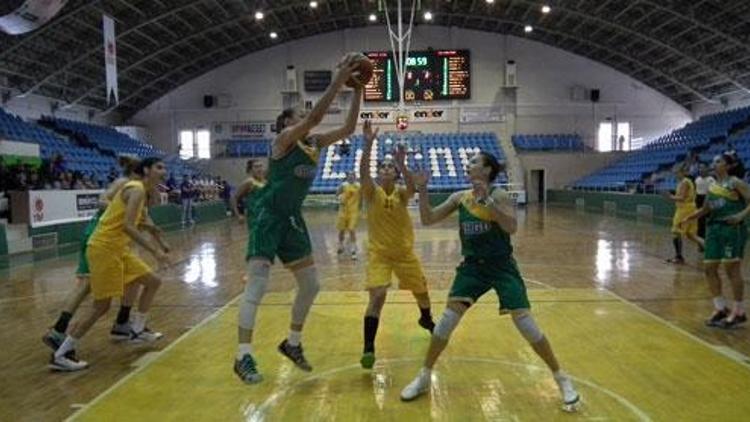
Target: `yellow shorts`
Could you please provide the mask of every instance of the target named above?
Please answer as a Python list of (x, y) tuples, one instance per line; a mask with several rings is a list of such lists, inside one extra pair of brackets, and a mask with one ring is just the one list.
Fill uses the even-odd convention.
[(427, 292), (427, 284), (420, 261), (413, 252), (411, 252), (395, 259), (393, 258), (384, 256), (378, 253), (369, 252), (368, 256), (367, 271), (367, 277), (365, 285), (366, 289), (381, 287), (387, 287), (391, 285), (391, 274), (394, 272), (399, 281), (399, 289), (412, 291), (414, 293), (423, 293)]
[(359, 211), (349, 212), (339, 212), (338, 215), (336, 225), (338, 231), (345, 231), (343, 230), (354, 231), (358, 223), (359, 217)]
[(97, 300), (123, 296), (124, 285), (152, 272), (151, 268), (129, 249), (122, 255), (114, 254), (109, 247), (94, 244), (87, 247), (87, 258), (90, 264), (90, 284), (93, 297)]
[(679, 224), (682, 220), (697, 210), (694, 208), (688, 208), (683, 210), (679, 209), (675, 212), (672, 223), (672, 227), (671, 232), (676, 235), (684, 236), (689, 235), (697, 236), (698, 230), (698, 224), (697, 220), (693, 220), (690, 222), (681, 226)]

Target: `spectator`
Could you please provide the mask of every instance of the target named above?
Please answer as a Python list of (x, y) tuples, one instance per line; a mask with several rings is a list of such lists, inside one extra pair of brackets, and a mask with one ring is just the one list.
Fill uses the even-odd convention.
[(185, 175), (181, 184), (180, 185), (180, 194), (182, 205), (182, 226), (184, 227), (189, 224), (194, 225), (195, 223), (193, 211), (193, 202), (195, 198), (195, 188), (193, 182), (190, 181), (187, 175)]

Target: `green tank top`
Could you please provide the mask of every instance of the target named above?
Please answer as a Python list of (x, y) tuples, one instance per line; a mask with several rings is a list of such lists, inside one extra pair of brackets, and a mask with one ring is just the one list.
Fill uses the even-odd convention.
[(303, 202), (309, 191), (317, 171), (317, 164), (319, 153), (317, 146), (308, 146), (298, 141), (291, 151), (284, 157), (270, 160), (268, 182), (258, 198), (256, 208), (261, 207), (278, 214), (289, 215), (299, 213)]
[(468, 191), (462, 196), (459, 208), (459, 220), (462, 255), (466, 257), (478, 257), (507, 258), (511, 256), (513, 252), (510, 235), (501, 228), (492, 218), (490, 211), (485, 207), (475, 203), (472, 192)]
[(99, 209), (93, 217), (86, 226), (83, 233), (83, 237), (82, 241), (86, 243), (95, 230), (101, 217), (106, 209)]
[(707, 218), (707, 224), (721, 224), (725, 218), (740, 212), (744, 209), (746, 205), (744, 200), (736, 188), (734, 178), (729, 178), (724, 181), (715, 183), (710, 186), (706, 200), (710, 209), (710, 213)]

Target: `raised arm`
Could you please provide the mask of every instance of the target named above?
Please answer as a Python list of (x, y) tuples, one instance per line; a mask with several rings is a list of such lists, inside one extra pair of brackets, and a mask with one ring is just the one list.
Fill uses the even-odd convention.
[(423, 171), (411, 175), (416, 188), (419, 193), (419, 199), (420, 217), (422, 224), (426, 226), (434, 224), (444, 219), (454, 212), (458, 208), (462, 192), (455, 192), (450, 195), (448, 199), (434, 208), (430, 205), (429, 194), (427, 188), (427, 183), (429, 179), (429, 174)]
[(272, 155), (277, 157), (284, 154), (302, 137), (310, 132), (313, 128), (321, 123), (327, 111), (338, 92), (344, 84), (351, 76), (357, 65), (354, 55), (348, 55), (340, 65), (335, 78), (315, 105), (307, 116), (306, 116), (298, 123), (285, 129), (277, 136), (272, 145)]
[(166, 255), (149, 241), (138, 228), (138, 223), (139, 211), (143, 209), (146, 197), (144, 190), (133, 188), (129, 188), (122, 192), (122, 197), (126, 204), (125, 221), (124, 229), (127, 235), (139, 245), (145, 249), (154, 256), (157, 260), (161, 261), (166, 260)]
[(377, 137), (379, 129), (373, 131), (371, 122), (368, 120), (364, 122), (363, 129), (364, 142), (363, 149), (363, 153), (361, 157), (359, 168), (359, 176), (362, 188), (362, 193), (364, 197), (368, 197), (372, 192), (374, 188), (374, 183), (370, 174), (370, 166), (371, 152), (374, 141)]
[(343, 126), (337, 129), (327, 132), (315, 135), (318, 140), (318, 146), (322, 148), (333, 144), (351, 135), (356, 130), (356, 126), (361, 104), (363, 90), (363, 86), (358, 86), (354, 88), (354, 92), (347, 117)]
[(402, 144), (398, 144), (394, 157), (394, 159), (396, 166), (399, 171), (403, 176), (406, 186), (406, 190), (405, 194), (407, 198), (411, 198), (414, 194), (416, 190), (412, 174), (406, 163), (406, 154), (407, 156), (406, 147)]

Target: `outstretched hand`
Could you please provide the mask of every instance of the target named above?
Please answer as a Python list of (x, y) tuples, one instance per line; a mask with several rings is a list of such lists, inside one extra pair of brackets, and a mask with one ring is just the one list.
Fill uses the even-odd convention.
[(412, 179), (417, 188), (420, 189), (426, 187), (428, 183), (430, 178), (430, 174), (428, 171), (420, 169), (412, 174)]
[(379, 132), (379, 128), (377, 128), (373, 131), (371, 122), (370, 120), (366, 120), (363, 125), (363, 134), (366, 145), (371, 146), (376, 138)]

